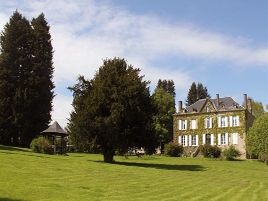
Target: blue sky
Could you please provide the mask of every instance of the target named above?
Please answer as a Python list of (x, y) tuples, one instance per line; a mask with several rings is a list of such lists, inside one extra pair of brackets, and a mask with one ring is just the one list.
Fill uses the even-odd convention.
[(31, 1), (10, 1), (0, 0), (0, 31), (8, 20), (15, 8), (29, 19), (36, 16), (43, 11), (51, 27), (51, 32), (53, 40), (55, 73), (54, 80), (56, 87), (55, 91), (57, 95), (54, 101), (53, 119), (58, 121), (65, 126), (71, 110), (72, 96), (66, 88), (74, 84), (78, 74), (84, 75), (88, 78), (92, 78), (104, 58), (111, 58), (116, 56), (126, 58), (130, 64), (140, 68), (146, 79), (151, 81), (151, 89), (153, 90), (158, 79), (174, 79), (176, 87), (176, 101), (186, 99), (188, 89), (193, 81), (202, 82), (207, 88), (213, 98), (217, 92), (221, 97), (230, 96), (240, 103), (242, 102), (243, 94), (246, 93), (255, 100), (268, 104), (268, 96), (265, 92), (267, 86), (266, 79), (268, 72), (268, 1), (227, 1), (199, 0), (195, 1), (183, 0), (112, 0), (98, 1), (93, 0), (77, 1), (67, 0), (63, 1), (57, 0)]

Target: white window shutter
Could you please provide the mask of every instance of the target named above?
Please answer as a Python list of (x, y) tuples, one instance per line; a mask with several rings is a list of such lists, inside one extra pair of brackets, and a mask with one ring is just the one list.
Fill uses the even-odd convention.
[(228, 117), (226, 115), (225, 120), (225, 127), (228, 127)]
[(225, 133), (225, 137), (226, 145), (230, 144), (228, 142), (228, 133)]
[(182, 145), (180, 144), (182, 144), (181, 140), (181, 136), (179, 136), (178, 139), (178, 144)]
[(233, 133), (232, 136), (233, 144), (238, 144), (238, 133)]
[(185, 135), (185, 146), (188, 146), (188, 137), (189, 136)]
[(233, 117), (231, 115), (229, 118), (229, 126), (232, 127), (233, 125)]
[(214, 145), (214, 134), (211, 134), (211, 145)]
[(218, 127), (221, 127), (221, 117), (218, 117)]
[(198, 136), (199, 135), (196, 135), (196, 143), (197, 147), (199, 144), (198, 139), (199, 141)]
[(221, 134), (218, 134), (218, 145), (221, 145)]
[(179, 130), (182, 130), (181, 124), (182, 126), (182, 121), (180, 119), (179, 121)]
[(193, 136), (189, 135), (189, 146), (192, 146), (192, 137)]
[(210, 128), (212, 128), (212, 118), (210, 117), (209, 121), (210, 119)]
[(206, 134), (203, 134), (202, 139), (202, 143), (205, 144), (206, 142)]
[(204, 128), (207, 128), (207, 118), (205, 118), (204, 121)]
[(185, 129), (186, 131), (188, 127), (187, 126), (187, 122), (189, 121), (185, 120)]
[(236, 116), (237, 120), (237, 126), (240, 126), (240, 121), (239, 116)]

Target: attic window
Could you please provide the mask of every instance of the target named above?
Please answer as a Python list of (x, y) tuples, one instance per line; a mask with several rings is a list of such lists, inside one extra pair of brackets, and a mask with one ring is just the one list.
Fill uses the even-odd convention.
[(207, 106), (206, 108), (206, 112), (210, 112), (210, 107)]

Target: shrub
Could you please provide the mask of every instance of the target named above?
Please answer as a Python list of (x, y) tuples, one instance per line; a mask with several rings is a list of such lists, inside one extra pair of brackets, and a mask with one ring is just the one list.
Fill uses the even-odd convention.
[(176, 143), (171, 142), (171, 143), (166, 144), (165, 147), (164, 151), (165, 155), (173, 157), (178, 157), (182, 155), (183, 151), (183, 147), (180, 145)]
[(207, 158), (219, 158), (221, 154), (221, 150), (220, 148), (216, 146), (212, 146), (208, 144), (204, 144), (206, 145), (202, 145), (200, 150), (202, 155)]
[(227, 160), (233, 160), (241, 155), (239, 151), (232, 145), (231, 146), (223, 151), (223, 155), (226, 159)]
[(268, 164), (268, 152), (266, 152), (261, 155), (261, 160), (265, 162), (267, 166)]
[(33, 152), (39, 153), (52, 154), (54, 153), (54, 151), (52, 147), (47, 139), (41, 136), (40, 137), (33, 139), (30, 145), (30, 149), (31, 148)]

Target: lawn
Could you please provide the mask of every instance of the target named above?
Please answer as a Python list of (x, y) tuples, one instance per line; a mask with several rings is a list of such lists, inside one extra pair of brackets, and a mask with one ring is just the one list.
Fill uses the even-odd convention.
[(101, 155), (85, 154), (69, 154), (69, 156), (47, 155), (32, 153), (29, 149), (12, 148), (0, 146), (0, 201), (24, 201), (29, 200), (36, 201), (45, 200), (66, 201), (71, 200), (78, 201), (91, 200), (108, 201), (118, 200), (129, 201), (140, 200), (145, 201), (150, 200), (154, 201), (163, 200), (229, 200), (253, 200), (260, 201), (268, 200), (268, 167), (257, 161), (223, 161), (210, 159), (196, 158), (174, 158), (155, 156), (138, 158), (134, 156), (127, 159), (123, 157), (115, 157), (116, 163), (112, 164), (103, 164)]

